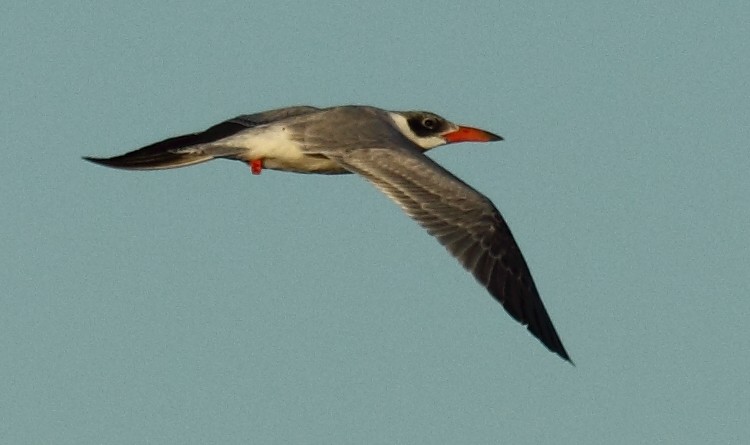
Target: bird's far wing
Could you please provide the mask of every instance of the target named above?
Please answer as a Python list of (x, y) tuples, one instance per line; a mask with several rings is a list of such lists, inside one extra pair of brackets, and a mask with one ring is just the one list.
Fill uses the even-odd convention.
[(571, 361), (549, 317), (536, 288), (529, 269), (507, 224), (490, 200), (466, 184), (422, 153), (401, 147), (355, 149), (335, 158), (344, 167), (363, 176), (398, 204), (403, 210), (443, 244), (447, 249), (504, 307), (509, 314), (521, 323), (548, 348), (566, 360)]
[(241, 115), (215, 125), (201, 132), (186, 134), (166, 139), (118, 156), (106, 158), (83, 157), (88, 161), (114, 168), (141, 170), (150, 170), (182, 167), (207, 161), (216, 157), (229, 156), (238, 150), (234, 147), (225, 147), (211, 144), (247, 129), (284, 119), (317, 111), (316, 107), (302, 106), (295, 106), (247, 115)]
[(320, 111), (320, 108), (309, 106), (294, 106), (290, 107), (282, 108), (246, 115), (242, 115), (228, 121), (227, 122), (237, 123), (243, 125), (247, 128), (266, 124), (288, 118)]

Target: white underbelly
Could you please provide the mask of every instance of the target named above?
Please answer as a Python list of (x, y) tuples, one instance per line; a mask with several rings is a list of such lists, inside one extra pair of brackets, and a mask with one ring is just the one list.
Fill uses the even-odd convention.
[(270, 126), (266, 127), (257, 127), (250, 131), (245, 132), (229, 138), (223, 142), (244, 150), (236, 157), (245, 161), (263, 160), (263, 168), (302, 173), (322, 173), (329, 174), (348, 173), (348, 171), (342, 168), (335, 162), (321, 155), (307, 153), (303, 150), (300, 142), (291, 138), (287, 129), (282, 126)]

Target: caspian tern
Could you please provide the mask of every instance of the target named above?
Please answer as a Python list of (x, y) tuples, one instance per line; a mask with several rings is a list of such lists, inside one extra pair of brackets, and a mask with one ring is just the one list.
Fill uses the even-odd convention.
[(218, 158), (239, 160), (249, 164), (254, 175), (266, 169), (303, 173), (336, 174), (355, 173), (365, 178), (390, 198), (440, 242), (504, 307), (511, 316), (521, 323), (549, 349), (572, 363), (543, 305), (526, 262), (505, 221), (491, 201), (425, 155), (426, 150), (450, 143), (501, 141), (502, 137), (480, 129), (457, 125), (433, 113), (421, 111), (394, 112), (367, 106), (342, 106), (327, 108), (296, 106), (236, 117), (213, 126), (204, 131), (170, 138), (119, 156), (108, 158), (84, 157), (89, 161), (109, 167), (133, 170), (168, 169), (196, 164)]

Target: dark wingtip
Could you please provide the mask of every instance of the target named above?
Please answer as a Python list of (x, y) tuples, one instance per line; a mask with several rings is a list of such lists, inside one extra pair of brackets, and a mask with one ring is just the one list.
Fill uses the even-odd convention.
[(115, 168), (122, 168), (127, 167), (119, 162), (112, 161), (118, 157), (112, 158), (99, 158), (95, 157), (83, 156), (82, 159), (89, 162), (99, 165)]
[(91, 163), (111, 168), (130, 170), (136, 170), (150, 167), (146, 164), (139, 165), (138, 159), (130, 159), (127, 154), (125, 155), (117, 156), (109, 158), (102, 158), (83, 156), (82, 159)]
[(82, 156), (82, 159), (89, 162), (100, 165), (106, 165), (107, 158), (98, 158), (86, 156)]
[(548, 347), (551, 351), (555, 353), (575, 367), (575, 364), (567, 352), (558, 337), (558, 344), (553, 348), (548, 346)]
[(552, 330), (551, 332), (543, 335), (542, 333), (535, 330), (529, 330), (548, 350), (556, 354), (575, 367), (575, 364), (566, 350), (550, 322), (549, 326)]
[(562, 349), (558, 351), (553, 351), (556, 353), (565, 360), (573, 366), (575, 367), (576, 366), (574, 362), (563, 347)]
[[(543, 343), (547, 348), (547, 349), (556, 354), (575, 367), (575, 364), (568, 354), (550, 320), (548, 325), (551, 331), (547, 333), (543, 333), (534, 329), (529, 329), (529, 331)], [(528, 330), (530, 325), (526, 326)], [(548, 315), (546, 318), (549, 320)], [(545, 314), (546, 316), (546, 309)]]

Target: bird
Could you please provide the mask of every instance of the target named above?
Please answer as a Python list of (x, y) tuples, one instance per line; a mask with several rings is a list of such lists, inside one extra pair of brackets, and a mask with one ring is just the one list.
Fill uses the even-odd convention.
[(344, 105), (331, 107), (295, 106), (238, 116), (215, 125), (203, 131), (172, 137), (120, 155), (108, 158), (84, 157), (87, 161), (108, 167), (130, 170), (156, 170), (183, 167), (218, 159), (238, 160), (248, 164), (253, 174), (260, 174), (264, 169), (300, 173), (331, 174), (357, 174), (380, 190), (446, 248), (505, 309), (548, 349), (573, 364), (544, 306), (526, 261), (506, 222), (491, 200), (425, 155), (428, 150), (443, 145), (464, 142), (490, 142), (503, 140), (502, 136), (477, 128), (455, 124), (434, 113), (425, 111), (391, 111), (365, 105)]

